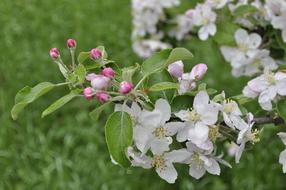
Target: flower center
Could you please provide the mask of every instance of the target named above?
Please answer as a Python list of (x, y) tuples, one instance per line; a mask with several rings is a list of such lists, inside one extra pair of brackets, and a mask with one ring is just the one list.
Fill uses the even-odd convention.
[(268, 83), (272, 85), (276, 84), (276, 81), (273, 74), (271, 73), (267, 74), (265, 74), (265, 79)]
[(224, 112), (229, 113), (230, 113), (234, 110), (235, 106), (232, 101), (229, 101), (228, 103), (224, 105), (223, 110)]
[(200, 119), (200, 115), (194, 110), (193, 110), (189, 112), (189, 116), (188, 116), (191, 121), (199, 121)]
[(211, 125), (210, 127), (209, 125), (209, 131), (208, 135), (210, 140), (213, 141), (215, 141), (219, 134), (219, 127), (215, 125)]
[(156, 128), (153, 132), (153, 133), (157, 138), (161, 138), (165, 137), (166, 132), (164, 128), (163, 127), (160, 127)]
[(259, 130), (255, 129), (252, 133), (247, 134), (246, 137), (252, 144), (254, 144), (260, 141), (259, 134)]
[(191, 158), (191, 162), (190, 166), (194, 164), (195, 164), (198, 169), (201, 169), (202, 168), (204, 164), (202, 160), (200, 159), (200, 155), (198, 153), (194, 153)]
[(162, 170), (166, 167), (165, 160), (162, 155), (154, 155), (151, 165), (153, 165), (151, 166), (157, 169)]
[(241, 51), (245, 53), (247, 53), (248, 49), (248, 47), (244, 44), (239, 44), (238, 46)]

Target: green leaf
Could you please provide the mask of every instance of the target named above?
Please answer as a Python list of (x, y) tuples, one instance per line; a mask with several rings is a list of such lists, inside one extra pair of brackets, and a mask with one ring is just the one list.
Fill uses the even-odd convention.
[(44, 117), (52, 113), (60, 108), (77, 96), (78, 96), (79, 93), (80, 95), (81, 90), (74, 90), (72, 91), (68, 94), (62, 97), (49, 106), (48, 108), (44, 110), (41, 117), (43, 118)]
[(155, 53), (149, 58), (142, 63), (142, 71), (144, 74), (145, 75), (149, 75), (153, 73), (161, 70), (164, 66), (168, 58), (170, 53), (173, 50), (169, 49), (166, 49), (160, 52)]
[[(155, 73), (149, 76), (147, 80), (146, 79), (147, 85), (146, 83), (147, 88), (156, 84), (164, 82), (170, 82), (170, 83), (174, 81), (170, 74), (169, 74), (167, 70), (163, 70), (163, 71)], [(168, 100), (170, 103), (173, 98), (176, 92), (177, 91), (173, 88), (171, 89), (167, 89), (159, 91), (150, 91), (148, 94), (148, 95), (153, 103), (156, 102), (157, 99), (162, 98)]]
[(78, 58), (78, 63), (80, 63), (80, 64), (86, 61), (90, 56), (90, 52), (80, 52)]
[(18, 115), (26, 106), (34, 101), (38, 98), (45, 94), (54, 88), (56, 85), (49, 82), (43, 82), (39, 84), (32, 88), (27, 86), (28, 87), (25, 87), (17, 93), (16, 97), (15, 98), (15, 104), (12, 109), (11, 111), (11, 115), (14, 120), (16, 120), (18, 116)]
[(132, 122), (131, 118), (128, 113), (124, 112), (114, 112), (108, 119), (105, 126), (105, 133), (107, 145), (110, 153), (113, 159), (121, 166), (125, 168), (129, 167), (130, 166), (130, 162), (127, 157), (126, 154), (127, 149), (132, 143), (132, 138), (133, 133)]
[(231, 21), (221, 21), (221, 22), (217, 24), (217, 32), (214, 37), (213, 39), (220, 45), (228, 45), (232, 46), (236, 44), (234, 37), (234, 33), (239, 29), (239, 27)]
[(242, 105), (252, 101), (255, 100), (253, 98), (245, 97), (245, 96), (241, 94), (242, 95), (238, 95), (230, 97), (230, 98), (235, 100), (240, 104)]
[(152, 56), (143, 62), (142, 67), (142, 71), (144, 74), (145, 75), (149, 75), (156, 72), (160, 71), (165, 68), (170, 64), (176, 61), (183, 60), (188, 60), (193, 58), (193, 57), (192, 53), (188, 50), (184, 48), (176, 48), (174, 49), (166, 49), (160, 52), (156, 53)]
[(96, 48), (100, 50), (102, 54), (102, 58), (105, 59), (109, 58), (108, 57), (108, 55), (106, 51), (104, 46), (99, 46)]
[(140, 66), (137, 62), (135, 66), (133, 66), (127, 67), (122, 69), (122, 80), (132, 82), (132, 78), (135, 73), (140, 67)]
[(176, 48), (172, 50), (169, 56), (167, 61), (166, 62), (165, 66), (167, 66), (172, 63), (180, 60), (189, 60), (193, 58), (193, 54), (188, 50), (185, 48)]
[(86, 71), (85, 67), (81, 64), (78, 64), (74, 72), (77, 77), (78, 83), (79, 84), (81, 84), (85, 82)]
[(98, 120), (100, 117), (104, 109), (105, 110), (111, 103), (112, 102), (108, 102), (104, 104), (103, 104), (96, 108), (92, 111), (89, 113), (90, 117), (95, 121), (99, 121)]
[(285, 99), (281, 99), (281, 100), (277, 102), (277, 106), (276, 108), (278, 113), (281, 118), (283, 118), (284, 122), (286, 122), (286, 101)]
[(181, 110), (186, 110), (191, 108), (192, 106), (194, 97), (186, 95), (179, 95), (181, 96), (176, 96), (172, 101), (171, 105), (172, 109), (172, 112), (179, 112)]
[(178, 85), (177, 83), (169, 82), (159, 82), (161, 83), (154, 84), (154, 85), (150, 87), (149, 91), (159, 91), (171, 89), (178, 89)]
[(257, 8), (251, 5), (243, 5), (239, 6), (239, 7), (235, 9), (234, 13), (233, 13), (235, 17), (240, 17), (245, 15), (249, 15), (258, 11)]

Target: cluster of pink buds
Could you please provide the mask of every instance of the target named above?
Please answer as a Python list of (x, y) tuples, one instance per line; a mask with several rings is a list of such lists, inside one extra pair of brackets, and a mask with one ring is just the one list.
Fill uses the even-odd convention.
[[(112, 68), (108, 67), (107, 67), (102, 70), (100, 74), (91, 73), (87, 75), (86, 76), (86, 81), (90, 81), (91, 87), (84, 88), (83, 95), (87, 100), (91, 100), (94, 96), (100, 103), (104, 103), (109, 100), (111, 96), (108, 94), (107, 90), (110, 85), (111, 79), (112, 81), (115, 77), (115, 72)], [(132, 82), (124, 81), (119, 84), (119, 93), (120, 93), (125, 95), (129, 93), (133, 90), (133, 86)]]

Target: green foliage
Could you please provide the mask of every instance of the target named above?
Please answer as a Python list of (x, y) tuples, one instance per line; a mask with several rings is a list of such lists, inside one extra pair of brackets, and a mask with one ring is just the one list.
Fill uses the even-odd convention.
[(286, 100), (284, 99), (282, 99), (277, 102), (277, 106), (276, 108), (278, 112), (279, 116), (283, 118), (284, 122), (286, 122)]
[(84, 63), (90, 56), (90, 52), (80, 52), (77, 59), (80, 64)]
[(235, 10), (233, 14), (236, 17), (246, 16), (254, 13), (258, 11), (257, 8), (251, 5), (242, 5), (240, 6), (236, 9)]
[(175, 48), (173, 49), (167, 49), (160, 52), (156, 53), (152, 56), (146, 60), (142, 63), (142, 70), (143, 74), (148, 76), (149, 75), (156, 72), (160, 71), (165, 68), (170, 64), (176, 61), (183, 60), (189, 60), (193, 58), (193, 57), (192, 53), (188, 50), (184, 48)]
[(178, 89), (178, 85), (177, 83), (169, 82), (159, 82), (161, 83), (157, 83), (150, 87), (149, 90), (150, 91), (159, 91), (171, 89)]
[(18, 116), (18, 115), (26, 106), (34, 101), (43, 95), (47, 93), (55, 87), (55, 85), (49, 82), (43, 82), (39, 84), (32, 88), (28, 86), (24, 87), (23, 89), (18, 92), (15, 98), (15, 104), (12, 109), (11, 111), (11, 115), (14, 120), (16, 120)]
[(121, 76), (122, 75), (121, 77), (123, 81), (127, 81), (131, 82), (133, 81), (132, 77), (133, 79), (133, 76), (135, 73), (140, 67), (140, 66), (137, 62), (137, 64), (134, 65), (136, 66), (133, 66), (122, 68), (122, 72)]
[(103, 111), (109, 106), (111, 106), (109, 105), (113, 102), (108, 102), (106, 103), (96, 107), (94, 110), (89, 113), (90, 117), (95, 121), (98, 121), (100, 117), (101, 116)]
[(106, 123), (105, 128), (105, 132), (106, 140), (109, 151), (109, 152), (112, 157), (120, 166), (125, 167), (125, 168), (130, 166), (130, 163), (126, 156), (127, 152), (127, 147), (128, 147), (132, 144), (133, 134), (132, 120), (128, 113), (124, 112), (116, 112), (109, 116), (109, 117)]
[(78, 96), (81, 91), (82, 90), (74, 90), (72, 91), (68, 94), (62, 97), (49, 106), (48, 108), (44, 110), (42, 114), (42, 118), (52, 113), (60, 108), (70, 101), (74, 98)]

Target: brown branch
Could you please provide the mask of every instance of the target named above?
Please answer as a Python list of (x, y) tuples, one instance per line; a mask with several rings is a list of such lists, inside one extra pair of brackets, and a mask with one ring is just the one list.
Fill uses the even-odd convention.
[(254, 118), (253, 122), (254, 120), (255, 124), (261, 125), (264, 124), (274, 124), (276, 125), (285, 124), (284, 120), (280, 117), (275, 118), (269, 117), (256, 117), (258, 118)]

